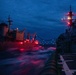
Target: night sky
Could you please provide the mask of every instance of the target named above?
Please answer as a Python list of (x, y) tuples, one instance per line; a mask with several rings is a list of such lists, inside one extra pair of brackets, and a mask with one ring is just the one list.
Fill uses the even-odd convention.
[(0, 0), (0, 23), (2, 22), (6, 22), (7, 24), (7, 19), (10, 14), (11, 18), (13, 21), (11, 28), (12, 29), (17, 28), (17, 27), (21, 30), (25, 28), (27, 32), (33, 33), (35, 32), (41, 37), (45, 39), (56, 38), (60, 35), (59, 34), (64, 32), (64, 31), (67, 27), (67, 25), (61, 21), (61, 17), (62, 19), (69, 10), (70, 5), (72, 5), (72, 9), (74, 13), (75, 12), (76, 14), (76, 0)]

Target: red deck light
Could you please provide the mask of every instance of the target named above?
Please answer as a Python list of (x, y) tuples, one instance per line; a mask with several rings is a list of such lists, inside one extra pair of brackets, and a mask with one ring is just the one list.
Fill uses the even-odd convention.
[(40, 43), (36, 40), (34, 43), (37, 45)]
[(24, 42), (20, 42), (18, 43), (22, 45), (23, 43)]
[(26, 38), (26, 42), (29, 42), (31, 40), (27, 39)]

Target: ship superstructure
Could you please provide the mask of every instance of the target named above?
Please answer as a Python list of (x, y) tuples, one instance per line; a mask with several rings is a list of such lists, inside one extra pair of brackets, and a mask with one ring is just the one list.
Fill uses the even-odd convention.
[[(25, 34), (25, 29), (22, 30), (19, 30), (18, 28), (14, 29), (12, 31), (11, 26), (12, 25), (11, 22), (14, 22), (11, 20), (10, 16), (8, 17), (8, 24), (5, 23), (2, 23), (0, 24), (0, 48), (1, 50), (4, 50), (9, 48), (17, 48), (20, 49), (22, 51), (26, 50), (26, 51), (32, 50), (32, 49), (35, 50), (36, 49), (37, 50), (39, 49), (39, 41), (38, 40), (36, 40), (36, 33), (33, 34), (27, 33)], [(37, 48), (34, 47), (37, 47)], [(25, 36), (25, 35), (27, 35)], [(40, 48), (41, 48), (41, 47)], [(35, 49), (34, 48), (35, 48)]]
[[(67, 53), (72, 52), (76, 52), (76, 19), (72, 17), (74, 16), (74, 15), (71, 9), (71, 5), (70, 8), (70, 10), (66, 16), (67, 16), (67, 18), (65, 22), (67, 23), (68, 27), (64, 33), (60, 34), (60, 35), (57, 40), (57, 48), (58, 52)], [(64, 19), (63, 18), (63, 20), (64, 20)]]
[(11, 21), (10, 17), (8, 17), (8, 24), (4, 23), (1, 23), (0, 26), (0, 41), (23, 41), (24, 39), (24, 31), (21, 31), (17, 28), (13, 30), (10, 28), (11, 26), (12, 19)]

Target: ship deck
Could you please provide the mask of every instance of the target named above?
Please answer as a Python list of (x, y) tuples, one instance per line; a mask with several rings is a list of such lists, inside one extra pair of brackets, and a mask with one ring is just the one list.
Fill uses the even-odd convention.
[(61, 54), (60, 57), (60, 61), (62, 62), (60, 62), (62, 65), (62, 70), (61, 75), (76, 75), (76, 53), (70, 53), (68, 54)]

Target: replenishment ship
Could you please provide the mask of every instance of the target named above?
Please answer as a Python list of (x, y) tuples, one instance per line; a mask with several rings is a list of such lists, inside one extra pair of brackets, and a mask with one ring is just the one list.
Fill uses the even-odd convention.
[[(9, 15), (8, 20), (8, 24), (4, 23), (5, 22), (1, 23), (0, 24), (0, 50), (6, 50), (11, 48), (11, 49), (15, 48), (13, 49), (19, 49), (21, 51), (25, 51), (34, 50), (35, 47), (35, 50), (39, 50), (37, 49), (42, 47), (40, 45), (39, 47), (39, 42), (40, 41), (36, 40), (36, 34), (34, 34), (36, 33), (32, 34), (32, 37), (31, 34), (30, 33), (26, 33), (26, 38), (24, 37), (25, 35), (25, 29), (21, 30), (20, 30), (17, 28), (12, 30), (11, 28), (12, 22), (11, 18), (10, 17)], [(32, 38), (30, 39), (31, 36)], [(37, 48), (36, 49), (36, 47), (37, 47)]]

